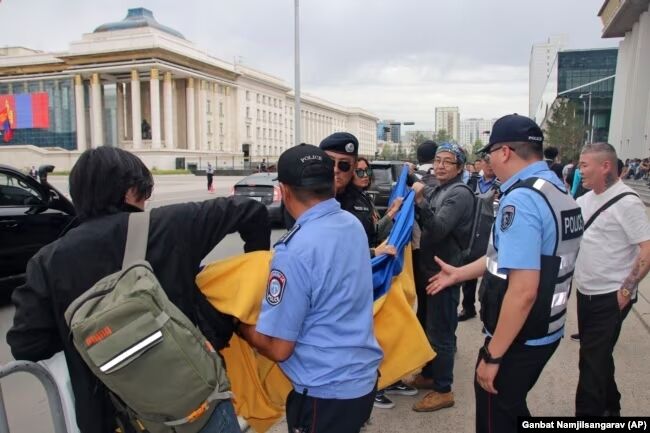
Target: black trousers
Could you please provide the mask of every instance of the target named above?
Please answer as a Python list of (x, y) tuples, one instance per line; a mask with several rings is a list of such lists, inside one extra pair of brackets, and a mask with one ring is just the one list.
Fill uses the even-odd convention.
[(579, 367), (579, 378), (576, 396), (576, 416), (603, 416), (606, 412), (613, 413), (620, 413), (620, 395), (615, 380), (615, 368), (613, 354), (614, 348), (619, 337), (623, 321), (631, 309), (632, 303), (628, 303), (624, 310), (619, 309), (616, 292), (599, 295), (585, 295), (578, 292), (577, 297), (578, 327), (580, 338)]
[(213, 182), (213, 174), (209, 173), (207, 175), (207, 186), (208, 190), (211, 190)]
[(476, 313), (476, 309), (475, 305), (476, 295), (477, 279), (465, 281), (462, 286), (463, 297), (462, 302), (462, 306), (463, 310), (469, 313)]
[(286, 416), (289, 433), (358, 433), (363, 425), (370, 417), (376, 392), (376, 386), (372, 391), (364, 396), (354, 399), (322, 399), (300, 394), (293, 390), (289, 393), (286, 403)]
[(416, 312), (418, 320), (423, 329), (426, 329), (427, 301), (427, 297), (426, 290), (427, 280), (425, 275), (421, 268), (419, 260), (420, 250), (413, 250), (413, 267), (417, 301), (417, 312)]
[[(481, 388), (476, 379), (476, 373), (474, 380), (476, 407), (476, 433), (516, 433), (518, 428), (517, 416), (531, 416), (526, 401), (527, 395), (538, 379), (544, 367), (559, 345), (560, 339), (552, 344), (541, 346), (528, 346), (518, 343), (513, 343), (503, 357), (494, 384), (498, 394), (491, 394)], [(480, 356), (477, 360), (477, 367), (480, 360)]]

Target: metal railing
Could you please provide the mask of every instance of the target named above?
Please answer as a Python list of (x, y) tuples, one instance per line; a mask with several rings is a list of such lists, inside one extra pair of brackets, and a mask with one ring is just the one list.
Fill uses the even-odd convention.
[[(1, 367), (0, 368), (0, 379), (12, 374), (22, 372), (28, 373), (34, 376), (40, 381), (44, 388), (46, 393), (54, 427), (54, 433), (67, 433), (67, 431), (61, 398), (57, 385), (53, 377), (48, 370), (39, 364), (27, 361), (13, 361)], [(1, 383), (0, 386), (0, 433), (9, 433), (9, 428), (7, 415), (3, 397)]]

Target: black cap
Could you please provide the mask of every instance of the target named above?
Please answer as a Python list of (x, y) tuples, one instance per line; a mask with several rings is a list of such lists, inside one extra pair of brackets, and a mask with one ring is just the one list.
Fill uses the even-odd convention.
[(497, 120), (493, 125), (488, 144), (476, 153), (485, 153), (494, 145), (499, 143), (514, 142), (529, 142), (539, 145), (540, 149), (543, 147), (543, 133), (539, 126), (531, 119), (523, 115), (513, 114), (504, 116)]
[(313, 145), (303, 143), (299, 145), (289, 148), (280, 155), (277, 166), (278, 170), (277, 180), (282, 183), (292, 186), (307, 187), (324, 186), (333, 185), (334, 179), (334, 169), (333, 162), (324, 151)]
[(428, 163), (434, 160), (437, 148), (438, 147), (436, 142), (432, 140), (426, 140), (420, 144), (417, 148), (416, 155), (417, 153), (417, 159), (419, 164), (423, 164)]
[(319, 147), (324, 151), (329, 151), (351, 155), (357, 157), (359, 145), (357, 138), (352, 134), (345, 132), (336, 132), (322, 140)]

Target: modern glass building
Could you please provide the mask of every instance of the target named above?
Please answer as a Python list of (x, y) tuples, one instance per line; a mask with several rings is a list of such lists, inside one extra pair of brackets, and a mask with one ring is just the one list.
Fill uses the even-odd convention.
[(541, 102), (537, 109), (535, 120), (543, 128), (551, 116), (556, 105), (563, 99), (567, 99), (577, 105), (576, 115), (581, 117), (588, 132), (585, 137), (585, 141), (607, 141), (608, 138), (618, 50), (616, 47), (605, 49), (575, 50), (559, 51), (544, 90)]

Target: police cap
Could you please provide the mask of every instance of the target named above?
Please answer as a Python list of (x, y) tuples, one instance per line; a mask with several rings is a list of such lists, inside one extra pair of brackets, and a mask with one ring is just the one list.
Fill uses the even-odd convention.
[(543, 133), (539, 126), (531, 119), (525, 116), (514, 114), (504, 116), (497, 120), (493, 125), (488, 144), (476, 153), (484, 153), (489, 151), (492, 146), (499, 143), (528, 142), (538, 145), (541, 150), (543, 143)]
[(357, 157), (359, 145), (357, 138), (352, 134), (345, 132), (336, 132), (322, 140), (319, 147), (324, 151), (330, 151), (354, 156)]
[(313, 145), (303, 143), (299, 145), (289, 148), (280, 155), (277, 166), (278, 170), (277, 180), (286, 185), (302, 187), (316, 187), (333, 185), (334, 179), (334, 169), (333, 162), (324, 151)]

